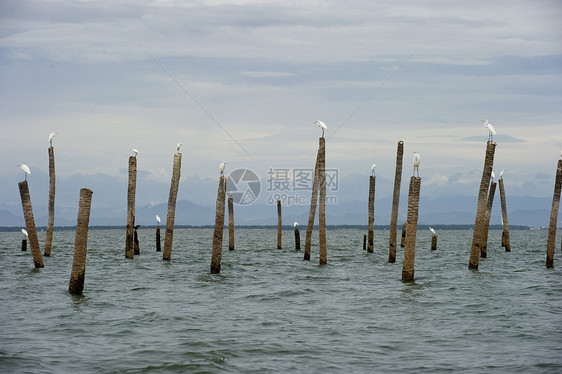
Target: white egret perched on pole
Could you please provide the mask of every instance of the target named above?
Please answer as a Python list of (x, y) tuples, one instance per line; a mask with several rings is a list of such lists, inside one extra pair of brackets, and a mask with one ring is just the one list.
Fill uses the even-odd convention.
[(491, 172), (491, 176), (492, 182), (493, 182), (495, 178), (495, 174), (493, 170)]
[(181, 152), (180, 151), (180, 149), (183, 144), (181, 143), (177, 143), (176, 148), (177, 146), (177, 153)]
[(16, 165), (19, 166), (24, 172), (24, 180), (26, 180), (27, 175), (30, 175), (31, 173), (30, 168), (25, 164), (20, 164)]
[(29, 236), (27, 230), (23, 228), (22, 227), (21, 231), (23, 235), (27, 238)]
[(157, 215), (156, 213), (155, 218), (159, 225), (161, 222), (161, 220), (158, 214)]
[(419, 170), (420, 160), (420, 156), (417, 150), (415, 152), (414, 150), (413, 163), (413, 175), (415, 176), (417, 171), (417, 177), (419, 177)]
[(55, 136), (59, 134), (58, 132), (51, 132), (48, 139), (50, 145), (52, 148), (52, 141)]
[(295, 221), (293, 224), (293, 228), (294, 226), (295, 228), (298, 226), (298, 222)]
[(140, 153), (139, 152), (136, 148), (133, 148), (129, 150), (134, 153), (134, 157), (138, 157), (136, 156)]
[(493, 141), (493, 135), (496, 135), (495, 129), (494, 128), (489, 122), (486, 118), (485, 120), (481, 120), (483, 123), (484, 121), (484, 127), (486, 127), (487, 128), (489, 132), (489, 136), (488, 141)]
[(505, 168), (501, 170), (499, 176), (500, 179), (502, 179), (503, 175), (506, 170)]
[(225, 161), (222, 161), (220, 165), (219, 166), (220, 175), (223, 176), (224, 174), (225, 167), (226, 165)]
[(375, 175), (375, 170), (377, 166), (377, 165), (375, 162), (374, 164), (372, 164), (371, 169), (371, 173), (374, 177)]
[(317, 124), (321, 129), (322, 127), (322, 137), (324, 137), (324, 133), (327, 128), (326, 124), (322, 121), (320, 120), (318, 120), (313, 123)]
[(431, 227), (429, 227), (429, 229), (433, 235), (436, 235), (436, 231)]

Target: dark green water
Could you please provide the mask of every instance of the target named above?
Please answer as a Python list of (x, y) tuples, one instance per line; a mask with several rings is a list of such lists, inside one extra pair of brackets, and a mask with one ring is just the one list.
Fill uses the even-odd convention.
[[(506, 253), (499, 245), (501, 231), (491, 231), (487, 259), (481, 259), (479, 271), (467, 271), (472, 231), (440, 231), (438, 251), (430, 251), (431, 233), (425, 229), (417, 233), (415, 283), (401, 283), (402, 252), (399, 248), (396, 264), (387, 264), (387, 231), (375, 231), (375, 254), (368, 254), (361, 250), (363, 231), (351, 230), (328, 231), (328, 265), (319, 267), (315, 232), (312, 261), (302, 261), (302, 252), (293, 251), (293, 231), (283, 232), (284, 250), (276, 250), (276, 230), (237, 230), (235, 252), (223, 251), (222, 274), (209, 275), (212, 243), (212, 230), (175, 230), (172, 262), (164, 262), (155, 250), (153, 231), (140, 230), (141, 254), (130, 261), (124, 258), (125, 230), (90, 230), (84, 297), (68, 295), (75, 232), (55, 232), (53, 254), (42, 269), (35, 270), (30, 252), (20, 252), (21, 233), (0, 233), (0, 372), (15, 373), (474, 373), (562, 373), (562, 255), (558, 241), (554, 269), (545, 269), (546, 231), (515, 231), (511, 232), (512, 253)], [(43, 246), (44, 233), (39, 234)]]

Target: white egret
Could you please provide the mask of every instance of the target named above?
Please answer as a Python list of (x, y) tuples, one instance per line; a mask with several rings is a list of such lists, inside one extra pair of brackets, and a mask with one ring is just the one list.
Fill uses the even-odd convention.
[(491, 175), (492, 183), (495, 178), (495, 174), (493, 170), (491, 171)]
[(223, 176), (226, 164), (225, 161), (222, 161), (220, 165), (219, 164), (219, 169), (221, 176)]
[(497, 135), (496, 134), (494, 127), (489, 123), (487, 119), (483, 120), (480, 121), (484, 122), (484, 127), (486, 127), (487, 128), (489, 132), (489, 136), (488, 141), (493, 141), (493, 135)]
[(177, 143), (176, 147), (177, 145), (177, 151), (179, 154), (180, 150), (180, 149), (183, 144), (181, 143)]
[(294, 226), (295, 228), (298, 226), (298, 222), (295, 221), (293, 224), (293, 228)]
[(505, 168), (501, 170), (499, 176), (500, 179), (502, 179), (503, 175), (506, 170)]
[(23, 235), (27, 238), (28, 237), (28, 233), (26, 229), (22, 228), (21, 231)]
[(134, 157), (138, 157), (136, 156), (140, 153), (139, 152), (136, 148), (132, 148), (130, 151), (134, 153)]
[(436, 235), (436, 231), (431, 227), (429, 227), (429, 230), (433, 233), (431, 234)]
[(57, 132), (54, 132), (50, 133), (48, 140), (51, 147), (52, 147), (52, 141), (54, 137), (58, 134), (60, 133)]
[(419, 170), (420, 160), (420, 156), (417, 150), (415, 152), (414, 150), (413, 163), (413, 173), (414, 177), (417, 171), (417, 177), (419, 177)]
[(375, 170), (377, 166), (377, 165), (375, 162), (374, 164), (372, 164), (371, 169), (371, 173), (374, 177), (375, 173)]
[(317, 124), (317, 125), (322, 128), (322, 137), (324, 137), (324, 131), (327, 130), (327, 126), (326, 125), (323, 121), (319, 120), (318, 120), (313, 123)]
[(25, 176), (24, 180), (26, 180), (27, 175), (30, 175), (31, 173), (31, 172), (28, 166), (24, 164), (19, 164), (16, 166), (19, 166), (24, 172), (24, 176)]
[(231, 191), (229, 191), (229, 197), (232, 198), (233, 194), (233, 192)]
[(159, 225), (161, 222), (161, 220), (158, 214), (157, 215), (156, 213), (155, 218)]

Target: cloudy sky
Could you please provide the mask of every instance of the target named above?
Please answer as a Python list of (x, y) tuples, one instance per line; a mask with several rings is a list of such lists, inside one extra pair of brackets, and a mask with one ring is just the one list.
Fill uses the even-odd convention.
[(327, 167), (339, 169), (343, 201), (358, 200), (354, 183), (369, 174), (371, 163), (377, 162), (378, 198), (391, 194), (397, 140), (405, 141), (405, 170), (410, 170), (412, 152), (417, 149), (421, 155), (422, 194), (476, 195), (481, 174), (487, 131), (480, 120), (487, 118), (497, 130), (496, 171), (506, 168), (505, 180), (512, 194), (544, 197), (552, 194), (555, 169), (562, 145), (562, 3), (556, 0), (462, 1), (433, 0), (417, 1), (255, 1), (237, 0), (183, 1), (167, 0), (47, 1), (5, 0), (0, 3), (0, 117), (3, 143), (0, 149), (0, 206), (19, 205), (17, 183), (24, 176), (16, 164), (27, 163), (33, 172), (29, 179), (33, 199), (46, 200), (48, 133), (60, 132), (54, 141), (58, 187), (57, 204), (76, 204), (80, 186), (94, 189), (94, 204), (125, 204), (127, 161), (132, 147), (139, 148), (139, 204), (167, 201), (175, 143), (183, 143), (182, 179), (179, 197), (213, 206), (219, 162), (227, 160), (227, 169), (250, 168), (265, 178), (268, 168), (312, 168), (320, 130), (312, 123), (319, 118), (327, 124)]

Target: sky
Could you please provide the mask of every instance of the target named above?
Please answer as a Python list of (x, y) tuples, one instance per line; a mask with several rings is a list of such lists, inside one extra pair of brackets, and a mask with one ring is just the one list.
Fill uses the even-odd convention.
[(556, 166), (562, 147), (562, 2), (541, 0), (473, 1), (424, 0), (420, 1), (251, 1), (243, 0), (177, 1), (173, 0), (0, 1), (0, 122), (3, 144), (0, 150), (0, 210), (20, 205), (17, 183), (24, 178), (17, 164), (26, 163), (33, 173), (28, 177), (33, 201), (46, 205), (48, 186), (48, 135), (58, 131), (54, 140), (57, 180), (57, 205), (76, 206), (80, 187), (94, 190), (93, 204), (110, 209), (126, 205), (127, 165), (131, 147), (139, 149), (137, 205), (167, 202), (175, 143), (183, 143), (182, 176), (178, 198), (214, 207), (219, 163), (225, 159), (228, 172), (240, 168), (252, 169), (261, 177), (265, 191), (268, 170), (312, 168), (321, 131), (313, 122), (319, 119), (326, 123), (326, 167), (338, 170), (340, 201), (366, 200), (366, 182), (372, 163), (377, 163), (377, 198), (392, 195), (397, 141), (405, 141), (404, 175), (409, 177), (414, 149), (421, 153), (422, 196), (477, 195), (488, 133), (480, 120), (488, 119), (496, 129), (495, 173), (504, 168), (506, 188), (514, 195), (543, 197), (552, 196)]

